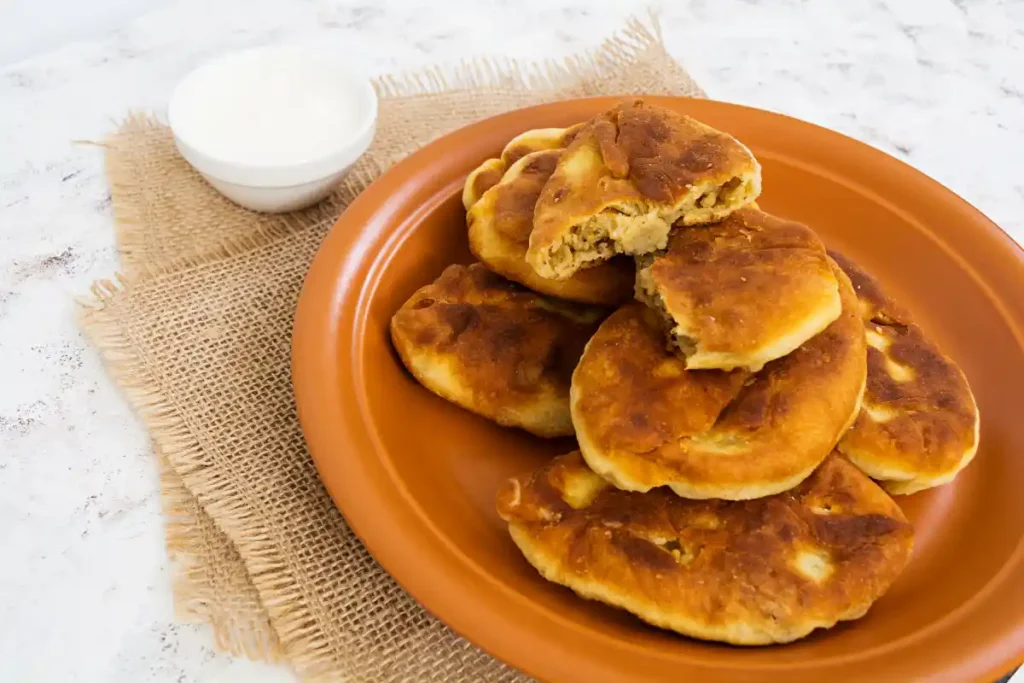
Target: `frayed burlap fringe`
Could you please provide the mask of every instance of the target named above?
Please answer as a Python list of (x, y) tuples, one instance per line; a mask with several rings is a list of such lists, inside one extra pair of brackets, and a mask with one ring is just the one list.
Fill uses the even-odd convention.
[[(451, 69), (435, 69), (377, 80), (381, 101), (378, 134), (372, 146), (333, 197), (316, 208), (285, 216), (268, 216), (242, 210), (214, 192), (177, 154), (169, 130), (147, 115), (132, 115), (104, 144), (125, 276), (97, 283), (81, 308), (82, 326), (104, 356), (112, 374), (149, 429), (166, 470), (163, 479), (169, 550), (177, 561), (176, 598), (181, 614), (211, 623), (219, 647), (264, 660), (283, 656), (310, 680), (382, 680), (511, 681), (523, 678), (441, 626), (405, 595), (361, 547), (321, 487), (303, 445), (291, 402), (287, 350), (293, 306), (306, 268), (332, 222), (350, 201), (395, 161), (453, 128), (513, 108), (575, 96), (652, 93), (699, 96), (704, 94), (665, 50), (654, 18), (646, 25), (636, 19), (590, 54), (531, 66), (507, 60), (475, 60)], [(282, 499), (260, 487), (275, 476), (289, 491)], [(290, 511), (291, 517), (275, 515), (274, 502)], [(265, 354), (253, 363), (253, 347)]]
[(168, 462), (165, 455), (157, 448), (156, 453), (159, 466), (163, 509), (166, 519), (166, 543), (169, 555), (176, 563), (174, 588), (176, 615), (183, 621), (207, 623), (212, 627), (216, 649), (254, 660), (274, 662), (282, 658), (281, 646), (236, 547), (216, 525)]
[[(311, 462), (297, 463), (304, 469), (299, 494), (321, 536), (314, 542), (304, 521), (294, 537), (325, 546), (340, 544), (336, 558), (312, 551), (312, 559), (282, 551), (283, 538), (293, 539), (291, 532), (280, 528), (252, 490), (252, 477), (240, 487), (234, 473), (218, 459), (219, 446), (196, 435), (209, 436), (209, 430), (196, 425), (196, 413), (173, 399), (175, 376), (191, 371), (167, 366), (167, 357), (179, 357), (179, 345), (156, 354), (145, 336), (165, 337), (162, 325), (141, 311), (148, 295), (165, 302), (167, 290), (178, 290), (180, 275), (171, 273), (136, 282), (123, 278), (95, 283), (90, 300), (82, 302), (82, 323), (92, 341), (101, 349), (112, 375), (149, 429), (168, 461), (212, 519), (216, 519), (238, 549), (290, 663), (309, 681), (376, 680), (525, 681), (521, 675), (492, 659), (430, 618), (374, 563), (346, 526), (317, 480)], [(306, 230), (297, 246), (286, 240), (235, 254), (236, 258), (267, 259), (280, 264), (282, 246), (301, 257), (290, 270), (291, 293), (297, 294), (305, 267), (324, 234)], [(231, 259), (205, 256), (194, 259), (190, 274), (208, 278), (211, 285), (222, 286), (225, 281), (214, 272)], [(267, 415), (294, 417), (293, 407), (277, 403), (290, 389), (277, 384)], [(331, 612), (317, 601), (318, 592), (336, 593), (339, 585), (350, 598), (340, 603), (335, 595)], [(275, 376), (287, 375), (288, 362), (286, 349), (266, 362), (276, 368)], [(186, 402), (193, 405), (218, 386), (194, 386)], [(284, 442), (301, 449), (301, 437), (295, 423), (288, 428)], [(274, 448), (259, 454), (260, 479), (270, 467)], [(202, 347), (211, 328), (192, 329)], [(272, 315), (267, 327), (281, 331), (280, 316)], [(278, 311), (292, 310), (293, 302), (279, 303)], [(344, 627), (353, 624), (367, 633), (350, 632)], [(206, 418), (224, 413), (212, 406)], [(231, 269), (234, 274), (251, 272), (244, 267)], [(330, 625), (334, 614), (342, 621)], [(229, 292), (221, 299), (234, 300)], [(190, 323), (196, 318), (185, 312)]]
[[(244, 497), (234, 490), (230, 479), (206, 466), (201, 446), (172, 403), (160, 389), (159, 383), (111, 308), (132, 285), (126, 277), (95, 282), (91, 290), (92, 298), (80, 301), (81, 324), (94, 345), (101, 350), (110, 373), (150, 431), (160, 455), (173, 465), (172, 472), (183, 480), (196, 501), (210, 518), (233, 520), (240, 529), (253, 528), (246, 523), (254, 511), (243, 504)], [(272, 538), (262, 534), (244, 534), (234, 536), (234, 543), (245, 551), (245, 564), (252, 584), (272, 587), (273, 595), (267, 611), (276, 616), (275, 629), (259, 630), (250, 622), (241, 623), (227, 616), (209, 620), (215, 632), (216, 643), (240, 654), (254, 654), (258, 658), (275, 659), (280, 652), (276, 632), (288, 633), (287, 650), (301, 667), (306, 658), (315, 667), (317, 656), (302, 658), (301, 652), (317, 653), (325, 645), (315, 632), (315, 622), (298, 607), (302, 602), (301, 589), (291, 581), (273, 550)], [(184, 537), (187, 532), (180, 524), (188, 520), (180, 516), (169, 523), (168, 548), (180, 562), (176, 598), (178, 608), (195, 617), (203, 612), (189, 596), (201, 595), (206, 586), (195, 586), (196, 582), (210, 577), (197, 575), (197, 559), (200, 555)], [(178, 260), (178, 267), (195, 267), (231, 256), (229, 252)], [(193, 503), (169, 498), (165, 487), (163, 495), (165, 509), (179, 512)]]

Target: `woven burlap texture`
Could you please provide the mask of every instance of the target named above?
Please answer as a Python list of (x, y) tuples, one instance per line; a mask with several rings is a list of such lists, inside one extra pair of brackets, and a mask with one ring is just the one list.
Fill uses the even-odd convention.
[(381, 100), (377, 138), (336, 195), (319, 207), (287, 216), (260, 216), (231, 205), (208, 187), (176, 153), (168, 130), (150, 117), (133, 116), (105, 143), (117, 232), (126, 276), (97, 283), (82, 307), (82, 327), (104, 355), (112, 375), (149, 428), (162, 469), (163, 498), (168, 518), (168, 546), (181, 568), (175, 587), (180, 612), (212, 623), (220, 647), (257, 658), (284, 656), (305, 679), (316, 680), (377, 681), (387, 680), (512, 681), (526, 678), (461, 639), (424, 611), (373, 560), (347, 526), (322, 487), (301, 436), (290, 386), (289, 350), (292, 316), (305, 272), (332, 222), (353, 197), (391, 164), (432, 139), (475, 120), (517, 107), (571, 97), (602, 94), (704, 94), (667, 53), (657, 30), (634, 20), (595, 52), (560, 63), (526, 66), (513, 62), (475, 61), (453, 70), (434, 69), (409, 76), (381, 78), (377, 85)]

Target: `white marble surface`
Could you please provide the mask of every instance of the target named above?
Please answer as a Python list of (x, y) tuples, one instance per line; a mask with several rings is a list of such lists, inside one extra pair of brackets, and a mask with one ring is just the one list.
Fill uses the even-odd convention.
[[(594, 44), (638, 6), (630, 2), (531, 0), (434, 3), (423, 0), (354, 3), (282, 0), (104, 0), (89, 3), (17, 0), (0, 6), (0, 220), (0, 571), (0, 679), (6, 681), (155, 682), (292, 680), (288, 671), (216, 655), (204, 628), (174, 624), (154, 469), (145, 434), (73, 324), (72, 296), (116, 269), (109, 200), (98, 150), (72, 141), (99, 138), (130, 108), (160, 108), (175, 81), (189, 69), (225, 49), (296, 39), (344, 45), (356, 66), (372, 74), (480, 54), (506, 54), (526, 59), (562, 55)], [(1024, 3), (989, 0), (790, 1), (690, 0), (664, 3), (662, 22), (669, 47), (714, 97), (784, 112), (849, 134), (903, 158), (963, 195), (1019, 240), (1024, 237)]]

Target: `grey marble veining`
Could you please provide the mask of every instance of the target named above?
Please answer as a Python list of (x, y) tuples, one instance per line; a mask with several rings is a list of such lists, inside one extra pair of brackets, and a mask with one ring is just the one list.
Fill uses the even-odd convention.
[[(556, 0), (485, 1), (445, 4), (421, 0), (345, 3), (323, 0), (174, 0), (95, 39), (73, 42), (0, 69), (0, 549), (0, 668), (6, 681), (288, 681), (288, 671), (216, 655), (203, 628), (173, 623), (169, 570), (164, 552), (156, 473), (145, 434), (75, 327), (72, 297), (117, 268), (109, 200), (99, 149), (75, 141), (100, 139), (129, 108), (161, 109), (178, 77), (224, 50), (276, 41), (300, 40), (342, 46), (356, 67), (372, 75), (480, 54), (507, 55), (526, 60), (555, 57), (593, 46), (638, 8), (635, 3)], [(666, 43), (713, 97), (779, 111), (841, 131), (905, 160), (958, 192), (1022, 242), (1024, 234), (1024, 3), (983, 0), (797, 1), (692, 0), (660, 3)], [(51, 4), (39, 3), (39, 12), (54, 12)]]

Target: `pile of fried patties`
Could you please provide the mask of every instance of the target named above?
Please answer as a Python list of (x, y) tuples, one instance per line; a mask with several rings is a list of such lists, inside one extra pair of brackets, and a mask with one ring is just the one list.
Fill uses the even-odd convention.
[(749, 149), (736, 139), (684, 115), (639, 101), (629, 101), (571, 128), (526, 131), (468, 176), (464, 191), (470, 249), (480, 263), (449, 266), (437, 280), (416, 292), (391, 320), (391, 339), (410, 373), (431, 392), (487, 418), (547, 438), (575, 435), (579, 448), (507, 482), (497, 493), (498, 512), (525, 558), (546, 579), (687, 636), (744, 645), (788, 642), (865, 614), (905, 568), (911, 552), (914, 531), (892, 496), (948, 483), (976, 454), (979, 424), (976, 404), (963, 373), (870, 276), (842, 256), (828, 251), (811, 227), (760, 211), (761, 167)]

